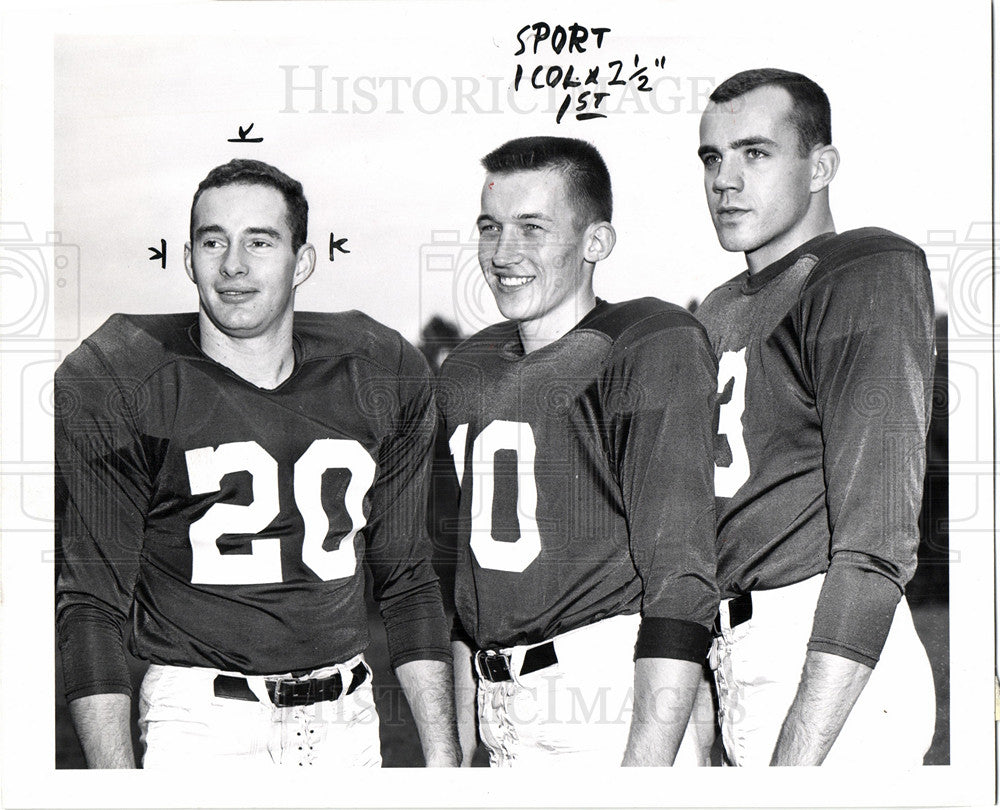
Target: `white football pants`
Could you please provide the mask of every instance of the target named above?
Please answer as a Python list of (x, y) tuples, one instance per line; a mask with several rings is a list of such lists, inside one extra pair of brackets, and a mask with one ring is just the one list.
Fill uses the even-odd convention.
[[(620, 767), (629, 735), (633, 704), (634, 654), (640, 615), (615, 616), (552, 638), (558, 663), (527, 675), (516, 675), (513, 680), (494, 683), (478, 678), (479, 733), (489, 752), (491, 767), (545, 766)], [(691, 766), (697, 763), (690, 732), (684, 739), (674, 764)], [(519, 674), (526, 651), (536, 644), (501, 649), (511, 655), (510, 670)]]
[[(789, 708), (797, 692), (824, 574), (785, 587), (752, 592), (752, 618), (736, 627), (728, 627), (728, 600), (724, 600), (720, 613), (722, 635), (715, 639), (710, 657), (716, 678), (723, 743), (730, 764), (767, 767)], [(915, 630), (905, 596), (899, 603), (882, 655), (823, 765), (843, 765), (907, 767), (920, 766), (932, 741), (936, 714), (934, 684), (927, 653)]]
[[(234, 675), (214, 669), (151, 665), (142, 683), (139, 702), (139, 726), (145, 749), (143, 768), (202, 769), (222, 766), (257, 767), (265, 765), (347, 767), (379, 767), (381, 763), (378, 716), (374, 704), (370, 667), (368, 679), (350, 695), (301, 707), (276, 707), (270, 701), (262, 675), (245, 678), (257, 701), (216, 697), (213, 684), (217, 675)], [(352, 681), (351, 668), (364, 660), (361, 654), (349, 661), (309, 673), (310, 677), (328, 677), (339, 670), (345, 690)]]

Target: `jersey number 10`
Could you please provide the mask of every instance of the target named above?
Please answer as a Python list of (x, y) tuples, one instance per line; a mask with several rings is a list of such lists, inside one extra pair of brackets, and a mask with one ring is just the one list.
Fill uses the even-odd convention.
[[(245, 505), (216, 503), (190, 525), (189, 536), (192, 549), (192, 582), (197, 584), (228, 585), (262, 584), (282, 581), (281, 538), (253, 538), (250, 554), (222, 554), (216, 541), (224, 534), (256, 534), (265, 530), (279, 513), (278, 465), (275, 459), (255, 441), (224, 443), (217, 448), (205, 447), (186, 451), (185, 456), (192, 495), (199, 495), (219, 491), (224, 475), (244, 471), (251, 474), (253, 501)], [(362, 501), (374, 479), (377, 464), (356, 440), (316, 439), (294, 464), (293, 489), (296, 506), (303, 519), (305, 528), (301, 559), (318, 576), (325, 581), (352, 576), (356, 571), (355, 536), (366, 523)], [(323, 472), (330, 469), (348, 469), (352, 475), (345, 494), (345, 507), (352, 522), (351, 531), (341, 539), (337, 549), (328, 552), (323, 547), (329, 528), (329, 518), (322, 506), (321, 489)]]
[[(523, 572), (540, 553), (541, 543), (536, 517), (537, 491), (534, 470), (536, 445), (531, 426), (526, 423), (495, 419), (473, 441), (469, 486), (471, 503), (471, 548), (481, 568), (514, 572)], [(494, 540), (492, 521), (494, 499), (500, 494), (495, 491), (495, 454), (503, 450), (515, 451), (517, 459), (516, 511), (520, 537), (514, 543)], [(464, 485), (466, 443), (469, 425), (464, 423), (455, 430), (449, 441), (460, 485)]]

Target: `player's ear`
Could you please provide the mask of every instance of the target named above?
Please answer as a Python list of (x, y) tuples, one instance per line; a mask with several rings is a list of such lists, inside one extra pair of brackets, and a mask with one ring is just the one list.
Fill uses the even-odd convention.
[(816, 146), (811, 153), (813, 172), (810, 187), (810, 192), (817, 192), (827, 187), (833, 180), (839, 167), (840, 158), (838, 150), (832, 145)]
[(595, 263), (607, 257), (611, 252), (616, 242), (616, 232), (610, 222), (602, 221), (589, 224), (587, 230), (585, 248), (585, 259), (591, 263)]
[(191, 281), (195, 283), (195, 278), (193, 264), (192, 246), (190, 242), (186, 242), (184, 248), (184, 263), (186, 272)]
[(313, 246), (309, 243), (305, 243), (297, 250), (295, 271), (293, 275), (293, 289), (297, 287), (309, 278), (315, 268), (316, 260), (316, 252)]

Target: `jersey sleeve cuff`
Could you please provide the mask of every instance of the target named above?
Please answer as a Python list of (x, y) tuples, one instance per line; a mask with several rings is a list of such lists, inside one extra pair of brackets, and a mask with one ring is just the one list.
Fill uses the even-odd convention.
[(844, 646), (845, 645), (829, 642), (811, 640), (807, 646), (808, 650), (822, 652), (839, 656), (865, 665), (873, 669), (878, 661), (878, 657), (873, 657), (863, 651)]
[(836, 557), (826, 575), (817, 606), (809, 648), (842, 656), (873, 667), (877, 663), (890, 629), (901, 592), (896, 583), (875, 571), (849, 565), (836, 565)]
[(432, 660), (451, 661), (449, 634), (437, 582), (433, 580), (382, 611), (391, 666), (395, 667), (413, 660)]
[(100, 682), (76, 687), (65, 691), (65, 697), (68, 702), (81, 698), (102, 694), (122, 694), (132, 697), (132, 690), (130, 685), (126, 685), (116, 682)]
[(711, 641), (711, 634), (708, 628), (695, 622), (670, 618), (644, 617), (641, 622), (635, 649), (635, 659), (644, 658), (666, 658), (690, 661), (700, 663), (706, 658)]
[(443, 662), (450, 665), (452, 662), (452, 654), (449, 648), (430, 647), (425, 649), (415, 650), (410, 650), (393, 657), (391, 661), (391, 666), (395, 669), (404, 664), (419, 660), (427, 660)]
[(132, 694), (131, 679), (124, 648), (122, 622), (124, 617), (98, 605), (82, 603), (67, 605), (57, 605), (57, 638), (60, 652), (65, 696), (70, 700), (97, 694)]

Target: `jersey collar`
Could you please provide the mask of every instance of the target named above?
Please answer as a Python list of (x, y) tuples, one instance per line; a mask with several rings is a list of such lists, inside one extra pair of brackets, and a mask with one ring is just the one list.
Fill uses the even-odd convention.
[(834, 232), (830, 231), (816, 236), (796, 248), (757, 273), (751, 274), (747, 269), (741, 292), (748, 295), (754, 294), (762, 289), (773, 280), (795, 264), (802, 256), (807, 255), (821, 243), (834, 236)]
[[(509, 321), (501, 326), (510, 329), (511, 333), (506, 339), (501, 340), (499, 347), (500, 354), (508, 360), (521, 360), (526, 356), (516, 321)], [(533, 353), (546, 352), (550, 347), (558, 345), (568, 335), (578, 330), (587, 328), (591, 321), (607, 308), (608, 302), (598, 297), (594, 306), (565, 334), (551, 343)]]
[(263, 391), (278, 391), (290, 382), (297, 374), (304, 360), (307, 359), (305, 347), (293, 323), (293, 329), (292, 344), (294, 359), (293, 369), (287, 378), (274, 389), (261, 388), (238, 374), (227, 366), (210, 357), (202, 350), (200, 342), (200, 330), (197, 312), (195, 313), (193, 322), (186, 330), (189, 343), (189, 357), (213, 364), (225, 370), (228, 374), (255, 389)]

